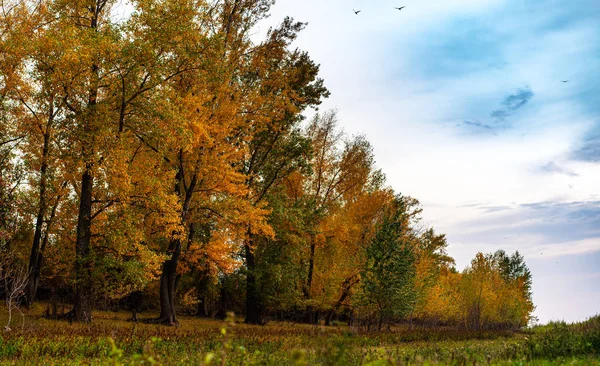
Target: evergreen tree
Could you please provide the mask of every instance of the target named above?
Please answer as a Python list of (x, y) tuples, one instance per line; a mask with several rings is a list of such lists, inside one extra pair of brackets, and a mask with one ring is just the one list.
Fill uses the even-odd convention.
[(415, 274), (414, 263), (415, 259), (412, 248), (413, 233), (410, 225), (410, 212), (409, 207), (410, 199), (398, 195), (385, 215), (374, 238), (367, 249), (367, 262), (362, 274), (363, 289), (366, 303), (374, 308), (378, 317), (378, 324), (380, 329), (384, 322), (399, 318), (409, 313), (414, 305), (415, 297), (413, 282)]

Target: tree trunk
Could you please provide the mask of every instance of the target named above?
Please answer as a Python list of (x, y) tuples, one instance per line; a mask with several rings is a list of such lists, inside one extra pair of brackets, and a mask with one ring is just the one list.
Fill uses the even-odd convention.
[(197, 284), (197, 295), (198, 299), (197, 310), (196, 316), (201, 317), (208, 317), (208, 313), (206, 308), (207, 304), (206, 303), (208, 287), (209, 275), (207, 270), (202, 270), (199, 274), (199, 278)]
[[(305, 300), (310, 300), (314, 269), (314, 264), (316, 244), (314, 235), (311, 235), (310, 246), (310, 253), (308, 274), (307, 281), (306, 285), (304, 289), (304, 294)], [(317, 323), (318, 319), (315, 315), (314, 310), (312, 306), (307, 306), (305, 318), (305, 321), (310, 324)]]
[(224, 284), (223, 282), (220, 289), (219, 304), (219, 308), (217, 313), (217, 317), (221, 319), (225, 319), (228, 308), (227, 296), (227, 292)]
[[(41, 270), (43, 265), (44, 255), (48, 242), (49, 238), (49, 234), (56, 214), (56, 212), (61, 200), (61, 195), (58, 195), (55, 203), (51, 211), (50, 216), (46, 223), (46, 226), (41, 245), (39, 249), (35, 271), (29, 272), (29, 279), (28, 286), (32, 286), (33, 288), (32, 296), (30, 297), (31, 301), (35, 301), (35, 298), (41, 275)], [(63, 186), (65, 185), (63, 182)]]
[(37, 262), (34, 269), (29, 272), (29, 277), (27, 285), (26, 294), (26, 301), (28, 306), (35, 301), (35, 298), (39, 284), (42, 265), (43, 265), (43, 260), (44, 252), (48, 242), (48, 236), (49, 224), (47, 224), (47, 228), (37, 257)]
[(310, 299), (311, 294), (310, 294), (312, 286), (313, 277), (314, 269), (315, 249), (316, 246), (315, 239), (314, 235), (311, 235), (310, 246), (310, 250), (309, 267), (308, 271), (307, 284), (304, 290), (304, 294), (306, 299)]
[(40, 273), (40, 269), (38, 266), (41, 254), (40, 250), (40, 246), (42, 234), (43, 219), (45, 214), (45, 202), (44, 193), (42, 193), (45, 189), (40, 188), (40, 201), (35, 226), (32, 248), (30, 255), (29, 266), (29, 278), (25, 295), (25, 304), (28, 306), (34, 302), (37, 290), (38, 281)]
[(35, 226), (33, 241), (30, 256), (28, 273), (29, 277), (24, 299), (27, 307), (35, 300), (40, 273), (41, 255), (40, 246), (43, 226), (47, 208), (46, 199), (47, 174), (50, 136), (49, 131), (53, 112), (51, 109), (49, 121), (44, 134), (44, 138), (40, 171), (39, 202)]
[(331, 325), (334, 316), (342, 305), (346, 298), (350, 295), (350, 291), (354, 285), (358, 283), (359, 281), (358, 277), (354, 276), (346, 279), (342, 284), (342, 292), (340, 297), (334, 306), (330, 310), (327, 315), (325, 325), (327, 326)]
[(170, 242), (168, 252), (171, 253), (171, 258), (167, 260), (163, 263), (160, 285), (160, 305), (161, 311), (158, 321), (169, 325), (173, 325), (177, 324), (175, 308), (175, 295), (176, 283), (177, 267), (181, 251), (181, 243), (179, 239), (175, 239)]
[[(90, 250), (91, 246), (92, 199), (93, 185), (92, 166), (93, 152), (94, 148), (87, 146), (84, 141), (82, 156), (86, 161), (85, 170), (82, 176), (81, 185), (81, 189), (80, 204), (78, 216), (76, 246), (76, 257), (75, 270), (76, 274), (74, 308), (66, 315), (70, 321), (87, 322), (91, 322), (92, 316), (92, 283)], [(88, 95), (87, 108), (90, 113), (90, 121), (84, 121), (84, 130), (88, 136), (93, 132), (91, 129), (92, 121), (97, 115), (96, 107), (98, 100), (98, 86), (99, 72), (100, 68), (98, 64), (93, 63), (91, 66), (92, 86), (89, 91)], [(95, 30), (98, 28), (99, 12), (102, 7), (94, 7), (90, 21), (90, 28)]]
[(245, 243), (245, 251), (247, 272), (246, 279), (246, 313), (245, 322), (249, 324), (260, 324), (260, 319), (258, 305), (255, 271), (255, 256), (251, 248), (251, 243), (252, 237), (249, 233), (249, 236)]
[[(160, 285), (160, 306), (161, 310), (159, 318), (157, 322), (173, 325), (177, 324), (175, 308), (175, 295), (177, 283), (177, 268), (182, 248), (181, 239), (172, 239), (169, 244), (167, 254), (171, 254), (171, 258), (167, 260), (163, 263)], [(196, 173), (192, 178), (189, 187), (185, 187), (184, 176), (184, 169), (183, 150), (179, 151), (179, 159), (180, 165), (175, 178), (175, 185), (174, 190), (177, 195), (181, 197), (184, 190), (181, 217), (181, 223), (185, 225), (187, 221), (187, 216), (191, 202), (192, 197), (197, 181)], [(192, 240), (193, 230), (190, 226), (189, 230), (190, 236), (188, 239), (188, 244)]]
[(91, 218), (92, 196), (93, 178), (91, 172), (91, 166), (88, 164), (82, 178), (80, 204), (77, 228), (76, 251), (76, 288), (74, 306), (68, 316), (71, 321), (91, 322), (92, 317), (92, 295), (90, 249), (91, 229)]

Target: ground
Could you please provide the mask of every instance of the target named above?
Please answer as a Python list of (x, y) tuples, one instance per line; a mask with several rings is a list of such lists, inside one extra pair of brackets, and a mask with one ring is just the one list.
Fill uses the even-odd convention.
[[(64, 321), (51, 320), (43, 318), (43, 305), (38, 305), (25, 313), (25, 318), (14, 314), (10, 331), (2, 331), (0, 341), (0, 364), (155, 364), (176, 365), (180, 364), (249, 365), (454, 365), (600, 365), (600, 317), (596, 317), (585, 323), (570, 325), (558, 323), (515, 333), (497, 332), (473, 332), (449, 328), (433, 328), (411, 327), (407, 325), (393, 327), (390, 332), (365, 332), (342, 325), (331, 327), (273, 322), (263, 326), (251, 326), (236, 322), (180, 316), (180, 326), (172, 327), (128, 321), (132, 314), (123, 312), (95, 312), (92, 324), (70, 324)], [(0, 321), (6, 322), (7, 313), (5, 308), (0, 308)], [(153, 314), (140, 314), (140, 319), (151, 318)]]

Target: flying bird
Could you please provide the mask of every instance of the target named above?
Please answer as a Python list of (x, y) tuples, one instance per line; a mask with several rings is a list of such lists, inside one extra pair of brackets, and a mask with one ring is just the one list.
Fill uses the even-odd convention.
[(400, 7), (396, 7), (393, 9), (401, 10), (405, 8), (407, 6), (404, 6)]
[(353, 13), (354, 11), (355, 15), (358, 15), (361, 11), (362, 10), (358, 10), (358, 11), (353, 9)]
[(567, 83), (570, 81), (568, 80), (562, 80), (562, 83)]

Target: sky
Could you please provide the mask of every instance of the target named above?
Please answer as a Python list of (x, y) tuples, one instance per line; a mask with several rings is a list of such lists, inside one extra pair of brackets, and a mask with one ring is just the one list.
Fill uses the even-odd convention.
[[(321, 67), (320, 75), (332, 94), (319, 109), (338, 109), (339, 123), (350, 134), (363, 134), (372, 142), (378, 166), (386, 173), (388, 182), (396, 191), (419, 199), (424, 207), (423, 222), (448, 236), (449, 252), (456, 260), (459, 271), (465, 268), (477, 252), (492, 252), (498, 249), (522, 252), (533, 275), (533, 297), (540, 324), (552, 320), (579, 321), (600, 313), (600, 20), (600, 0), (423, 0), (278, 0), (269, 18), (257, 27), (256, 38), (287, 16), (309, 24), (293, 45), (308, 52)], [(402, 11), (393, 9), (405, 5)]]

